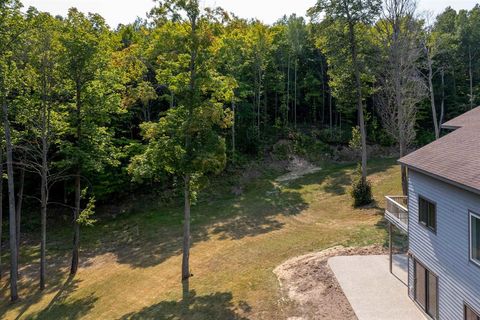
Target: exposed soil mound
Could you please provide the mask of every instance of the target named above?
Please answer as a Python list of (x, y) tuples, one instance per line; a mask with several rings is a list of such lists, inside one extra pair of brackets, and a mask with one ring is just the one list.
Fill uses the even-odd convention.
[(339, 246), (319, 252), (309, 254), (291, 259), (278, 266), (274, 271), (279, 280), (283, 297), (295, 303), (295, 309), (292, 316), (288, 320), (327, 319), (331, 320), (338, 319), (357, 319), (350, 305), (327, 262), (329, 258), (335, 256), (385, 254), (385, 249), (379, 246), (373, 246), (362, 248), (346, 248)]
[(289, 172), (281, 176), (276, 179), (277, 182), (285, 182), (298, 179), (306, 175), (311, 174), (317, 172), (321, 170), (321, 168), (317, 167), (308, 161), (302, 158), (295, 156), (293, 156), (290, 160), (286, 168)]

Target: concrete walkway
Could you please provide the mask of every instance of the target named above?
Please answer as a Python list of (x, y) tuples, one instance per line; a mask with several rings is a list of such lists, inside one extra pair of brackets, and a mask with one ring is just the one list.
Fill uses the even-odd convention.
[(408, 267), (407, 256), (399, 255), (394, 257), (394, 272), (395, 276), (389, 273), (389, 261), (388, 256), (342, 256), (330, 258), (328, 262), (353, 309), (359, 320), (422, 320), (426, 318), (423, 314), (409, 298), (407, 290), (407, 277)]

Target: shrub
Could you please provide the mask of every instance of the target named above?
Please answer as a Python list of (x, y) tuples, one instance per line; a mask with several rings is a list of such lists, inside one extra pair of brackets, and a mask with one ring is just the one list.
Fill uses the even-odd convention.
[(317, 138), (321, 140), (323, 142), (329, 144), (337, 145), (341, 144), (344, 145), (348, 144), (351, 138), (351, 132), (350, 128), (340, 130), (342, 129), (336, 127), (332, 129), (327, 128), (319, 130), (316, 132)]
[(354, 207), (359, 207), (367, 205), (372, 203), (373, 199), (371, 183), (367, 180), (363, 181), (361, 174), (361, 168), (362, 167), (358, 166), (357, 171), (352, 183), (351, 195), (354, 201)]
[(277, 160), (287, 160), (293, 153), (293, 147), (291, 142), (287, 140), (279, 140), (273, 147), (272, 156)]

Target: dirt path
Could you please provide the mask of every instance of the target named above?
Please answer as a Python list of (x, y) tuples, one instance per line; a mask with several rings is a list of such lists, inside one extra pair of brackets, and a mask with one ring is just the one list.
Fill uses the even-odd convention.
[(279, 177), (274, 181), (279, 182), (286, 182), (298, 179), (306, 175), (310, 174), (315, 173), (321, 170), (321, 168), (315, 166), (311, 163), (304, 159), (294, 156), (290, 161), (287, 167), (287, 169), (289, 172)]
[(357, 319), (349, 303), (335, 277), (333, 273), (327, 264), (329, 258), (335, 256), (358, 255), (386, 254), (386, 250), (380, 246), (373, 246), (361, 248), (347, 248), (339, 246), (319, 252), (309, 254), (291, 259), (278, 266), (274, 271), (279, 281), (282, 292), (283, 299), (292, 301), (295, 305), (292, 316), (287, 319), (294, 320), (327, 319), (332, 320), (339, 319), (343, 320), (352, 319)]

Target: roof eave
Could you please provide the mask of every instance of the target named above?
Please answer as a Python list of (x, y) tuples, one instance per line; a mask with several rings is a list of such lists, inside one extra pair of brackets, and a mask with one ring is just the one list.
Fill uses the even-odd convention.
[(403, 165), (407, 167), (409, 170), (413, 170), (433, 178), (443, 182), (454, 186), (467, 191), (480, 195), (480, 189), (477, 189), (460, 183), (441, 176), (428, 171), (408, 164), (404, 162), (400, 161), (401, 159), (397, 161)]
[(442, 126), (441, 124), (441, 128), (443, 129), (450, 130), (456, 130), (462, 128), (462, 126), (454, 125), (443, 124)]

